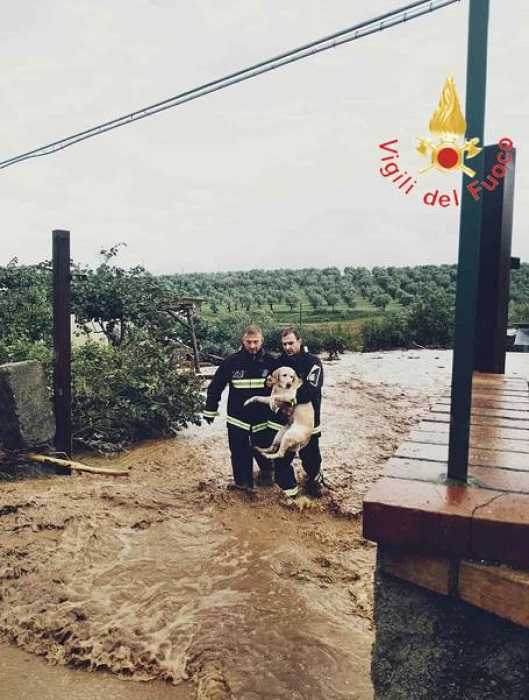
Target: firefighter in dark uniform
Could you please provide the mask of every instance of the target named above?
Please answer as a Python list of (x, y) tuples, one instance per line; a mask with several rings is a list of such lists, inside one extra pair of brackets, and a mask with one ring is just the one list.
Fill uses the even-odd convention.
[[(306, 351), (303, 347), (302, 339), (298, 331), (291, 326), (283, 330), (281, 334), (282, 354), (276, 359), (274, 368), (285, 366), (292, 368), (303, 381), (303, 385), (299, 387), (296, 393), (296, 403), (306, 403), (310, 401), (314, 407), (315, 417), (315, 427), (310, 441), (299, 453), (301, 460), (302, 466), (307, 476), (304, 486), (304, 491), (309, 495), (316, 497), (322, 497), (323, 475), (321, 465), (322, 461), (320, 451), (319, 440), (321, 433), (320, 417), (323, 380), (323, 367), (319, 357)], [(288, 452), (284, 458), (274, 460), (275, 480), (287, 497), (294, 498), (298, 496), (299, 491), (292, 463), (295, 456), (294, 452)], [(287, 420), (286, 414), (293, 410), (291, 406), (283, 405), (268, 424), (277, 431)]]
[(258, 477), (258, 485), (273, 485), (272, 462), (253, 449), (254, 446), (267, 447), (272, 443), (273, 433), (268, 424), (271, 412), (267, 406), (257, 403), (244, 407), (244, 402), (253, 395), (270, 395), (270, 390), (266, 385), (266, 377), (273, 369), (275, 360), (273, 356), (263, 350), (263, 337), (260, 328), (252, 324), (244, 329), (242, 337), (242, 348), (225, 359), (217, 370), (208, 388), (203, 418), (210, 424), (218, 414), (218, 406), (223, 391), (229, 383), (227, 417), (228, 439), (235, 487), (243, 489), (253, 488), (253, 458), (255, 457), (260, 470)]

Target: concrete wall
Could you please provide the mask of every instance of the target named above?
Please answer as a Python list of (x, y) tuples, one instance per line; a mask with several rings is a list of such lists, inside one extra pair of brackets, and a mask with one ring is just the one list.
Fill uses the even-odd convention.
[(372, 660), (372, 675), (376, 700), (529, 700), (529, 630), (456, 599), (429, 591), (385, 573), (379, 564), (375, 576), (375, 615), (376, 635)]

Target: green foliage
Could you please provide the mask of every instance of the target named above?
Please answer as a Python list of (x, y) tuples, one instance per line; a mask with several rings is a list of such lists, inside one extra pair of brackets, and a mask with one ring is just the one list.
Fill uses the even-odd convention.
[(129, 332), (127, 338), (119, 347), (90, 341), (74, 350), (72, 361), (72, 394), (74, 435), (87, 445), (101, 449), (118, 449), (140, 440), (170, 436), (187, 424), (198, 422), (198, 414), (202, 407), (202, 400), (199, 394), (201, 380), (188, 372), (184, 372), (176, 368), (166, 347), (152, 339), (143, 331), (136, 329)]
[[(89, 342), (73, 351), (72, 365), (73, 423), (77, 438), (94, 447), (116, 449), (142, 439), (169, 436), (189, 422), (196, 422), (201, 408), (200, 383), (194, 376), (179, 370), (173, 360), (174, 350), (180, 343), (180, 335), (187, 341), (187, 331), (168, 312), (174, 295), (163, 282), (138, 266), (127, 271), (109, 262), (117, 253), (118, 245), (103, 252), (103, 263), (95, 270), (74, 268), (73, 285), (73, 306), (81, 324), (96, 323), (104, 332), (110, 344)], [(20, 266), (15, 259), (8, 266), (0, 268), (0, 363), (36, 359), (43, 362), (50, 384), (52, 380), (52, 330), (51, 275), (48, 263), (34, 266)]]
[(529, 323), (529, 300), (528, 302), (518, 303), (511, 303), (509, 310), (509, 322), (512, 324), (525, 323)]
[(391, 296), (386, 293), (380, 293), (376, 294), (372, 300), (374, 305), (384, 311), (388, 305), (391, 301)]
[(7, 343), (2, 339), (0, 339), (0, 364), (12, 362), (18, 362), (30, 360), (36, 360), (42, 362), (51, 384), (53, 355), (51, 346), (42, 341), (30, 341), (22, 336)]
[(363, 351), (386, 350), (397, 348), (409, 347), (413, 344), (428, 347), (449, 347), (453, 339), (453, 317), (454, 311), (452, 301), (448, 294), (442, 291), (436, 290), (426, 292), (424, 297), (415, 300), (411, 306), (406, 309), (398, 309), (378, 317), (371, 318), (363, 325)]
[(408, 348), (411, 344), (411, 339), (409, 323), (409, 315), (406, 311), (398, 310), (400, 311), (390, 312), (378, 317), (372, 317), (365, 322), (362, 329), (363, 337), (362, 343), (364, 352), (383, 350), (388, 350), (398, 348)]
[(415, 300), (410, 308), (409, 326), (412, 339), (419, 345), (430, 347), (448, 347), (452, 344), (453, 336), (453, 326), (454, 310), (452, 301), (446, 293), (440, 290), (432, 290), (425, 293), (423, 297)]
[(24, 341), (30, 342), (51, 342), (52, 332), (51, 275), (48, 263), (29, 266), (19, 266), (16, 257), (6, 267), (0, 267), (0, 343), (5, 347)]
[(324, 351), (328, 353), (329, 357), (336, 357), (346, 351), (360, 351), (362, 348), (362, 339), (360, 330), (345, 324), (329, 324), (318, 328), (311, 328), (303, 331), (303, 341), (308, 348), (312, 352), (320, 353)]
[(510, 297), (516, 305), (520, 304), (529, 303), (529, 263), (522, 263), (519, 269), (511, 271), (510, 282)]
[(124, 340), (128, 331), (133, 327), (147, 328), (151, 334), (160, 337), (174, 336), (175, 324), (166, 313), (174, 294), (161, 279), (150, 274), (141, 265), (126, 270), (110, 262), (118, 254), (119, 244), (107, 250), (102, 250), (103, 261), (96, 269), (76, 268), (75, 281), (72, 296), (72, 310), (79, 325), (88, 329), (92, 326), (98, 328), (112, 345), (119, 346)]

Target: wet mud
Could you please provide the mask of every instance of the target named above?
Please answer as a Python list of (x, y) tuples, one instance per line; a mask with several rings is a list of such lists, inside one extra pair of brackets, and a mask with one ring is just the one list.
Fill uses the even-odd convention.
[[(57, 700), (95, 697), (100, 688), (111, 698), (143, 699), (146, 687), (152, 700), (231, 700), (369, 700), (372, 696), (369, 671), (372, 630), (372, 578), (375, 548), (361, 537), (361, 499), (367, 488), (376, 478), (384, 462), (446, 380), (440, 378), (431, 386), (405, 393), (398, 387), (364, 382), (347, 359), (326, 364), (322, 447), (328, 491), (322, 500), (303, 499), (297, 507), (286, 502), (276, 488), (258, 489), (254, 496), (226, 490), (230, 473), (224, 422), (189, 430), (174, 440), (145, 444), (113, 460), (84, 460), (130, 469), (130, 476), (122, 478), (81, 474), (37, 480), (1, 482), (0, 525), (0, 639), (25, 651), (6, 646), (0, 648), (0, 682), (12, 700), (38, 696)], [(70, 687), (78, 682), (86, 689), (79, 695)], [(50, 676), (42, 693), (35, 683)], [(23, 668), (33, 669), (26, 683)], [(57, 667), (44, 666), (36, 656)]]

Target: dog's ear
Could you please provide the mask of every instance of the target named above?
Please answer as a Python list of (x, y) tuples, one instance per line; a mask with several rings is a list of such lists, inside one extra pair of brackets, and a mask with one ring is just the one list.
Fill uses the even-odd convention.
[(296, 390), (303, 384), (303, 380), (296, 374), (293, 381), (293, 388), (297, 389)]
[(279, 380), (279, 368), (275, 370), (274, 370), (270, 376), (271, 376), (271, 380), (273, 384), (277, 384)]

